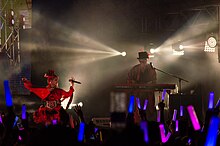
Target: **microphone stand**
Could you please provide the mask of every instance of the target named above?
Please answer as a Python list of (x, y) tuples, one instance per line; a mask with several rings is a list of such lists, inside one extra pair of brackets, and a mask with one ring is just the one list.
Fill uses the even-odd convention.
[(154, 68), (151, 61), (150, 63), (151, 67), (156, 70), (165, 74), (169, 75), (170, 76), (178, 79), (179, 87), (178, 93), (180, 93), (181, 95), (182, 91), (181, 81), (190, 82), (188, 81), (187, 80), (172, 74), (166, 72), (155, 67)]

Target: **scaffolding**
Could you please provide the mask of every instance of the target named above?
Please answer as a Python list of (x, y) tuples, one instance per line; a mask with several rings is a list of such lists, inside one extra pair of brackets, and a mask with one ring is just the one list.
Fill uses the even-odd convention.
[(0, 5), (0, 35), (1, 33), (0, 40), (0, 53), (2, 54), (6, 54), (7, 58), (9, 61), (9, 65), (13, 67), (14, 66), (20, 66), (21, 61), (20, 46), (20, 36), (19, 34), (21, 29), (27, 29), (31, 28), (31, 24), (32, 6), (32, 0), (1, 0)]

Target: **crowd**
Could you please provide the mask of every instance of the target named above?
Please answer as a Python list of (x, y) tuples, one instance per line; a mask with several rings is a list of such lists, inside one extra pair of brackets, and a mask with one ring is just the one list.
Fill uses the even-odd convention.
[[(178, 115), (174, 114), (172, 119), (164, 122), (163, 113), (163, 100), (159, 104), (160, 114), (160, 120), (156, 121), (149, 121), (146, 118), (146, 110), (139, 108), (139, 115), (141, 119), (141, 123), (135, 123), (134, 116), (134, 110), (126, 113), (111, 113), (112, 122), (111, 127), (107, 128), (98, 127), (91, 121), (85, 122), (82, 110), (80, 106), (75, 106), (74, 111), (78, 117), (73, 118), (70, 115), (70, 122), (64, 125), (54, 122), (49, 125), (34, 124), (30, 113), (21, 111), (21, 115), (17, 115), (14, 111), (13, 106), (7, 106), (7, 111), (1, 112), (0, 125), (0, 146), (45, 146), (51, 145), (56, 146), (91, 145), (102, 145), (107, 146), (120, 145), (127, 146), (125, 145), (162, 146), (189, 146), (218, 145), (220, 144), (219, 127), (219, 106), (216, 106), (211, 109), (208, 109), (206, 113), (206, 117), (204, 122), (199, 121), (198, 125), (193, 124), (190, 114)], [(215, 127), (210, 133), (210, 129), (213, 129), (212, 125), (215, 125), (217, 122), (217, 130)], [(119, 120), (115, 120), (115, 115), (118, 116)], [(211, 140), (209, 137), (211, 132)], [(199, 128), (194, 128), (199, 125)], [(192, 112), (196, 115), (195, 111)]]

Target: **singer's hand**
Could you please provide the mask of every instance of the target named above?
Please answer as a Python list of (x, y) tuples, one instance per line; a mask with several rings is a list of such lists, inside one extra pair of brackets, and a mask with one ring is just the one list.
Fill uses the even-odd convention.
[(28, 81), (27, 78), (23, 77), (22, 80), (24, 82)]
[(76, 79), (73, 77), (72, 76), (69, 80), (71, 84), (71, 86), (74, 86), (74, 82), (72, 82)]

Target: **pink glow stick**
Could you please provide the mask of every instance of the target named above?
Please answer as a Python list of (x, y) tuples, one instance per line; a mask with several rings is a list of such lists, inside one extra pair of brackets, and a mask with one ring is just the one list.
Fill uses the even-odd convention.
[(198, 130), (202, 127), (200, 127), (200, 123), (199, 122), (195, 111), (193, 106), (192, 105), (188, 105), (190, 106), (187, 106), (187, 109), (192, 123), (194, 130)]
[(165, 132), (164, 125), (162, 124), (159, 125), (160, 130), (161, 138), (162, 143), (166, 143), (169, 139), (169, 138), (171, 135), (171, 134), (169, 131), (166, 137), (165, 134)]
[(179, 123), (177, 119), (175, 122), (176, 127), (175, 130), (177, 133), (179, 129)]

